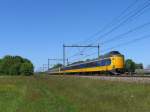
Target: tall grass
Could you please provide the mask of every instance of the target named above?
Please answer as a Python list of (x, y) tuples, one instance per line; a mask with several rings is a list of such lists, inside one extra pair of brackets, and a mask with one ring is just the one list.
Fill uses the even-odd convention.
[(0, 78), (0, 112), (149, 112), (150, 108), (149, 103), (150, 105), (150, 84), (127, 83), (119, 82), (105, 81), (90, 79), (78, 78), (59, 76), (43, 76), (41, 77), (4, 77)]

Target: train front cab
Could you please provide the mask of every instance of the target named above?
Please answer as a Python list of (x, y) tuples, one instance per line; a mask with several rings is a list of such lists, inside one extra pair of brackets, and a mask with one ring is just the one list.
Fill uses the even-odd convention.
[(124, 60), (124, 56), (122, 55), (114, 55), (116, 56), (112, 56), (111, 59), (111, 64), (112, 70), (110, 71), (118, 73), (123, 73), (124, 71), (124, 64), (125, 66)]

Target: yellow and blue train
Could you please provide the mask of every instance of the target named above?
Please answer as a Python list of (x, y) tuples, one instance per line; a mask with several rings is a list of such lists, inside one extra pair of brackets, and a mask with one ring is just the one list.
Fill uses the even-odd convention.
[(93, 60), (89, 61), (84, 61), (86, 62), (79, 63), (68, 65), (64, 67), (60, 68), (50, 69), (49, 72), (51, 74), (92, 74), (96, 73), (94, 74), (107, 73), (105, 72), (112, 74), (119, 74), (123, 73), (124, 69), (124, 55), (123, 55), (117, 51), (112, 51), (107, 54), (103, 56), (102, 56), (98, 59)]

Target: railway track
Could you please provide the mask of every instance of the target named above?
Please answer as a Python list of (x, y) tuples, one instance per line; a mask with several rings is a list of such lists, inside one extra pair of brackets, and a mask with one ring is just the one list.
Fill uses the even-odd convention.
[(141, 75), (134, 75), (130, 76), (132, 75), (127, 75), (113, 76), (99, 75), (92, 76), (82, 75), (62, 75), (66, 77), (82, 78), (87, 78), (95, 80), (106, 80), (111, 81), (124, 82), (128, 82), (133, 83), (131, 82), (138, 83), (150, 83), (150, 76), (143, 75), (145, 76)]
[(133, 75), (128, 75), (124, 74), (118, 75), (104, 75), (100, 74), (90, 75), (83, 75), (77, 74), (75, 75), (64, 75), (67, 76), (85, 76), (98, 77), (98, 76), (101, 77), (103, 76), (108, 77), (138, 77), (145, 78), (143, 77), (147, 78), (150, 78), (150, 75), (135, 75), (137, 74)]
[(143, 77), (148, 78), (150, 78), (150, 75), (129, 75), (124, 74), (120, 75), (114, 75), (110, 76), (102, 75), (97, 75), (100, 76), (113, 77), (138, 77), (145, 78)]
[(134, 75), (136, 76), (80, 76), (78, 77), (87, 78), (94, 79), (105, 80), (114, 81), (125, 82), (129, 82), (133, 83), (131, 82), (140, 83), (150, 83), (150, 76), (140, 76)]

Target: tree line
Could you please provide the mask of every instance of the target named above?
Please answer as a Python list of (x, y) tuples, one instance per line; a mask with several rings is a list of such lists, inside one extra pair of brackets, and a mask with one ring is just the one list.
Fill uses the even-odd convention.
[(0, 59), (0, 75), (24, 75), (29, 76), (34, 74), (34, 67), (31, 61), (27, 59), (23, 58), (20, 56), (14, 56), (8, 55), (4, 57), (5, 58)]

